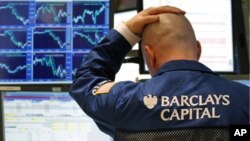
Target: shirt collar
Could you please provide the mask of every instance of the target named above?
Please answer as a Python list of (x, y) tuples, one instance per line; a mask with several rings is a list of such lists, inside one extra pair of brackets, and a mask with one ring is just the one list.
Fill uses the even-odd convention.
[(207, 67), (201, 63), (197, 61), (187, 60), (172, 60), (174, 61), (170, 61), (166, 63), (160, 68), (156, 74), (156, 75), (160, 75), (162, 73), (172, 71), (186, 70), (193, 71), (197, 71), (209, 73), (216, 75), (218, 74), (215, 73)]

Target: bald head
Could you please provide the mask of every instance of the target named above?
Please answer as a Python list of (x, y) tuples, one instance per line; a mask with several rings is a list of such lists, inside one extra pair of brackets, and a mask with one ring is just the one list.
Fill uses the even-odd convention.
[(147, 25), (144, 29), (142, 35), (142, 50), (147, 63), (150, 69), (155, 71), (152, 72), (156, 72), (160, 68), (162, 64), (166, 63), (167, 61), (184, 59), (185, 60), (198, 60), (200, 55), (201, 50), (200, 49), (200, 44), (196, 40), (195, 34), (193, 29), (190, 23), (184, 15), (179, 14), (163, 13), (165, 14), (160, 14), (160, 18), (158, 22), (152, 23)]
[(146, 26), (143, 32), (142, 36), (142, 40), (146, 45), (153, 46), (157, 46), (158, 48), (165, 49), (173, 47), (177, 47), (175, 48), (178, 49), (178, 47), (184, 49), (182, 48), (186, 47), (190, 49), (195, 46), (196, 42), (196, 40), (194, 32), (192, 27), (190, 23), (185, 17), (184, 15), (180, 15), (168, 13), (165, 13), (160, 15), (160, 17), (159, 22), (153, 23)]

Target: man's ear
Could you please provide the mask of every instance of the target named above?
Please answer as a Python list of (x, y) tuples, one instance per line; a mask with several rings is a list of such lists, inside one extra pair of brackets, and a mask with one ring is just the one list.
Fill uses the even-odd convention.
[(154, 74), (155, 73), (156, 61), (156, 57), (154, 52), (152, 48), (152, 47), (145, 45), (145, 52), (147, 56), (147, 59), (150, 70), (151, 68), (151, 73)]
[(197, 50), (196, 48), (197, 52), (197, 62), (200, 58), (202, 50), (200, 42), (197, 40), (196, 43), (197, 45), (196, 46)]

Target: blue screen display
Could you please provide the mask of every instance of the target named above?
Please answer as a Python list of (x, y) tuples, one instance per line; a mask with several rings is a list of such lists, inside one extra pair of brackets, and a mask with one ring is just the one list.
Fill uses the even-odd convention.
[(29, 2), (25, 1), (21, 1), (15, 2), (2, 0), (0, 4), (0, 16), (1, 18), (0, 25), (14, 25), (12, 26), (21, 25), (27, 25), (31, 22), (29, 18)]
[(82, 61), (84, 61), (87, 56), (87, 54), (81, 53), (74, 53), (73, 56), (72, 60), (73, 58), (72, 63), (73, 61), (72, 65), (73, 63), (72, 69), (73, 67), (72, 76), (74, 76), (75, 75), (77, 70), (80, 65), (81, 65)]
[(70, 20), (67, 20), (68, 16), (70, 19), (70, 15), (71, 13), (68, 9), (68, 4), (64, 2), (60, 2), (54, 3), (56, 2), (52, 3), (53, 2), (47, 3), (41, 2), (37, 2), (36, 5), (36, 13), (35, 17), (37, 25), (38, 24), (49, 24), (47, 23), (54, 24), (70, 24)]
[(110, 25), (110, 0), (57, 0), (53, 1), (45, 0), (1, 0), (0, 5), (0, 84), (25, 83), (70, 83), (77, 69), (81, 63), (84, 57), (86, 57), (90, 50), (100, 42), (109, 31)]
[(105, 14), (107, 14), (105, 10), (108, 5), (104, 2), (89, 2), (91, 1), (83, 3), (75, 2), (73, 5), (74, 9), (73, 10), (73, 24), (78, 25), (84, 24), (89, 25), (103, 25), (108, 23), (109, 21), (108, 22), (105, 18)]
[(29, 77), (26, 75), (28, 71), (27, 70), (27, 63), (26, 61), (28, 54), (22, 53), (12, 53), (14, 54), (8, 53), (0, 53), (0, 60), (1, 62), (0, 67), (1, 69), (0, 78), (4, 80), (4, 79), (21, 80), (25, 81)]
[(93, 48), (93, 46), (97, 45), (100, 40), (104, 38), (104, 35), (106, 35), (106, 32), (102, 30), (104, 29), (99, 28), (89, 29), (79, 28), (77, 28), (73, 30), (73, 46), (74, 44), (73, 50), (76, 51), (81, 51), (85, 52), (92, 48)]

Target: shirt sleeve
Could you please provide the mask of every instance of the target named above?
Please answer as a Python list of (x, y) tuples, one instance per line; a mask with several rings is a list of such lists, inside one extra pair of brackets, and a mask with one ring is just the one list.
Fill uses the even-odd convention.
[(94, 95), (92, 90), (97, 86), (106, 82), (114, 81), (115, 75), (118, 71), (126, 55), (131, 49), (131, 45), (125, 37), (120, 33), (116, 30), (112, 29), (108, 34), (89, 54), (87, 58), (83, 62), (79, 68), (74, 79), (69, 93), (75, 100), (84, 112), (91, 117), (92, 117), (102, 131), (114, 137), (114, 118), (113, 116), (114, 112), (114, 108), (118, 94), (115, 92), (110, 92), (106, 94)]
[(125, 39), (126, 37), (126, 39), (130, 44), (132, 47), (140, 40), (141, 40), (141, 38), (132, 32), (131, 31), (122, 21), (121, 23), (117, 25), (114, 29), (116, 29), (120, 34), (124, 36)]

